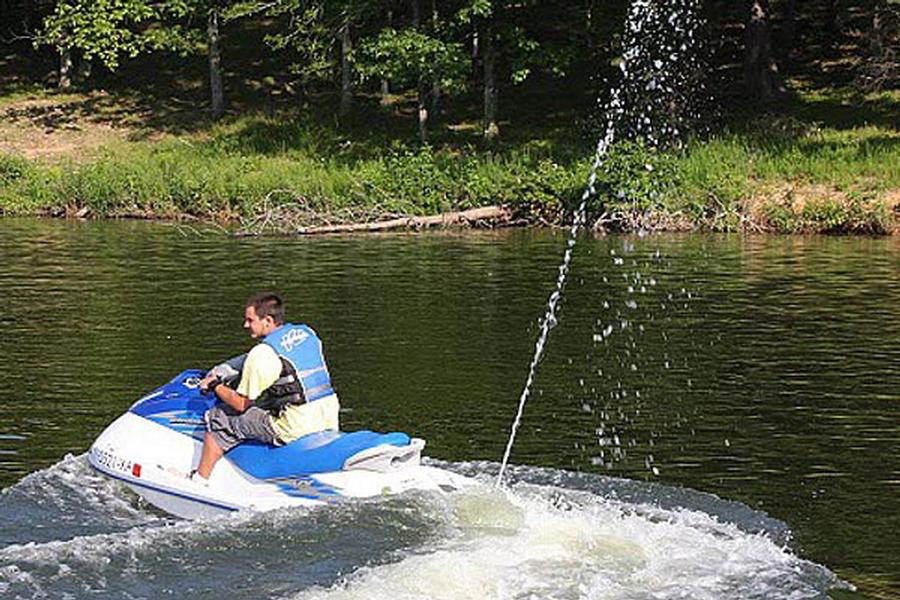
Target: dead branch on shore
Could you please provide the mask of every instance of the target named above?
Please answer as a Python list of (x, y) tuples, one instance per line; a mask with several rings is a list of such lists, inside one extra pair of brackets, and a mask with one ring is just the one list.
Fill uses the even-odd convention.
[(397, 229), (420, 229), (435, 226), (468, 226), (479, 222), (504, 223), (509, 222), (511, 218), (511, 213), (507, 208), (499, 206), (489, 206), (428, 216), (404, 216), (383, 221), (310, 227), (296, 231), (300, 234), (318, 234), (360, 232), (373, 232)]
[(485, 226), (506, 225), (512, 223), (512, 211), (505, 207), (497, 206), (483, 207), (428, 216), (413, 216), (392, 214), (377, 207), (344, 207), (337, 209), (323, 209), (314, 207), (304, 199), (295, 199), (291, 202), (271, 205), (267, 196), (261, 212), (249, 220), (244, 221), (235, 235), (242, 237), (271, 234), (278, 235), (308, 235), (365, 232), (378, 232), (402, 229), (420, 229), (437, 226), (445, 227), (478, 225)]

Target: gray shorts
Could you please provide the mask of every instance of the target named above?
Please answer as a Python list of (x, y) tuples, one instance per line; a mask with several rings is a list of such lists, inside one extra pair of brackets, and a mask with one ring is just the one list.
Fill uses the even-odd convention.
[(206, 412), (205, 417), (207, 428), (221, 449), (225, 452), (244, 441), (251, 440), (256, 440), (272, 445), (283, 445), (274, 430), (268, 412), (252, 405), (244, 413), (239, 413), (229, 406), (225, 405), (217, 405)]

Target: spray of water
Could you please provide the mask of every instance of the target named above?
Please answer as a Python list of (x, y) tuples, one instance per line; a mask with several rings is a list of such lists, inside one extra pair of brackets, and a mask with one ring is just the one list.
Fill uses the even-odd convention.
[(661, 7), (659, 0), (633, 0), (626, 19), (623, 56), (619, 64), (622, 80), (621, 86), (613, 87), (607, 108), (605, 132), (598, 141), (588, 181), (574, 214), (555, 287), (548, 299), (546, 311), (541, 321), (540, 331), (496, 481), (497, 486), (502, 485), (504, 474), (536, 372), (551, 330), (557, 323), (556, 313), (569, 270), (579, 228), (585, 223), (587, 203), (595, 193), (598, 174), (619, 131), (641, 139), (653, 146), (664, 144), (680, 136), (687, 125), (696, 119), (695, 103), (687, 101), (687, 96), (698, 84), (696, 74), (700, 72), (696, 49), (696, 33), (700, 28), (696, 0), (674, 0)]
[[(598, 171), (615, 137), (615, 124), (621, 114), (621, 106), (618, 90), (614, 88), (610, 104), (611, 114), (604, 136), (598, 142), (587, 186), (582, 195), (571, 226), (563, 259), (559, 269), (556, 285), (548, 300), (547, 309), (541, 322), (540, 332), (525, 384), (520, 396), (517, 411), (504, 453), (496, 483), (497, 487), (502, 484), (503, 476), (522, 417), (525, 405), (531, 389), (538, 364), (542, 356), (550, 331), (557, 323), (556, 313), (568, 273), (575, 244), (577, 232), (585, 220), (587, 202), (595, 193), (595, 188)], [(624, 72), (626, 68), (624, 61), (620, 66)]]

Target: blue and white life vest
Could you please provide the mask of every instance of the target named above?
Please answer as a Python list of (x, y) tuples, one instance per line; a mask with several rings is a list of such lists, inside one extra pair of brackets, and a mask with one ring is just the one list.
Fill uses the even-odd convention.
[(287, 404), (295, 403), (312, 402), (330, 395), (334, 393), (322, 348), (322, 343), (314, 331), (309, 326), (286, 323), (261, 340), (274, 349), (282, 360), (283, 368), (280, 378), (257, 400), (255, 404), (276, 414), (280, 413)]

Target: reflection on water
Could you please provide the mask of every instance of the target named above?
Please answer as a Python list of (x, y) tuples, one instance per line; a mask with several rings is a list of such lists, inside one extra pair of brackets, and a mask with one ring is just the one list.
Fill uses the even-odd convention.
[[(93, 477), (87, 488), (96, 499), (81, 508), (40, 495), (22, 476), (83, 452), (103, 427), (140, 395), (184, 368), (208, 365), (249, 345), (240, 325), (242, 303), (253, 290), (276, 289), (287, 298), (289, 316), (307, 321), (321, 332), (344, 407), (344, 427), (410, 430), (428, 440), (427, 454), (450, 462), (481, 461), (481, 472), (491, 472), (499, 461), (564, 241), (561, 233), (521, 232), (259, 240), (239, 240), (158, 224), (4, 220), (0, 222), (0, 285), (5, 303), (0, 315), (0, 364), (7, 365), (0, 401), (10, 409), (0, 412), (0, 485), (5, 486), (0, 533), (2, 544), (60, 544), (54, 522), (88, 523), (70, 536), (118, 535), (171, 523)], [(900, 531), (896, 499), (900, 482), (900, 318), (900, 243), (893, 239), (697, 236), (583, 238), (578, 243), (556, 327), (540, 366), (511, 459), (515, 464), (620, 477), (699, 490), (744, 503), (759, 521), (768, 514), (791, 527), (793, 547), (804, 557), (827, 566), (875, 598), (900, 593), (900, 540), (880, 532)], [(334, 595), (337, 577), (363, 565), (392, 564), (443, 527), (441, 519), (410, 525), (410, 538), (371, 548), (371, 563), (354, 554), (284, 588), (295, 591), (313, 584)], [(386, 577), (385, 594), (391, 593), (402, 574), (375, 569), (371, 577)], [(0, 559), (0, 582), (8, 581), (20, 558)], [(491, 575), (525, 594), (547, 592)], [(76, 469), (68, 485), (78, 487), (88, 474)], [(362, 572), (346, 585), (348, 595), (368, 576)], [(690, 507), (733, 523), (707, 505)], [(207, 557), (208, 573), (217, 572), (221, 558)], [(164, 553), (154, 558), (161, 566), (174, 558)], [(43, 586), (51, 575), (30, 573)], [(501, 569), (486, 557), (485, 569)], [(572, 480), (554, 484), (572, 490)], [(609, 499), (610, 490), (591, 490)]]

